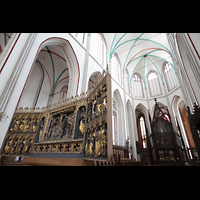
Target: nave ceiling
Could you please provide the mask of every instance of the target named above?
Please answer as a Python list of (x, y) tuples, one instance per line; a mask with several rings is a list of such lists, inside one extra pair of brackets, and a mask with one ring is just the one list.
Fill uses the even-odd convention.
[(121, 69), (122, 75), (126, 69), (129, 75), (130, 81), (132, 76), (134, 73), (139, 73), (144, 80), (148, 72), (152, 70), (158, 72), (158, 76), (162, 74), (162, 68), (165, 61), (170, 62), (173, 67), (172, 55), (170, 47), (168, 41), (166, 33), (103, 33), (104, 38), (107, 46), (107, 50), (109, 53), (109, 58), (110, 60), (115, 52), (118, 57), (119, 61), (121, 65)]

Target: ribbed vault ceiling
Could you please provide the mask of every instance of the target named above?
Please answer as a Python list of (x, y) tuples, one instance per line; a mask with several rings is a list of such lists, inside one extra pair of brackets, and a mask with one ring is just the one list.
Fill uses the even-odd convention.
[(109, 53), (109, 59), (110, 61), (114, 53), (116, 53), (120, 62), (121, 66), (121, 71), (123, 75), (126, 69), (127, 70), (131, 83), (131, 77), (135, 72), (140, 74), (143, 79), (146, 87), (146, 76), (148, 72), (152, 70), (157, 72), (161, 77), (162, 72), (162, 68), (165, 61), (170, 62), (173, 67), (172, 55), (170, 47), (168, 41), (166, 33), (103, 33), (103, 35), (107, 45), (107, 49)]

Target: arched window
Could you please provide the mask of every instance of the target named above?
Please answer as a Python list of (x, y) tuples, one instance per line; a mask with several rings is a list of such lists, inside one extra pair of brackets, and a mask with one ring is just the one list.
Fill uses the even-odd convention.
[(173, 70), (171, 65), (169, 63), (165, 63), (164, 68), (164, 74), (168, 90), (169, 91), (170, 91), (176, 87), (177, 86), (176, 81), (174, 70)]
[(147, 148), (147, 139), (146, 134), (145, 119), (144, 114), (140, 112), (137, 117), (137, 128), (138, 132), (139, 146), (141, 149), (146, 148)]
[(142, 85), (141, 79), (139, 75), (138, 74), (134, 74), (133, 77), (133, 88), (135, 97), (144, 97)]
[(157, 73), (153, 71), (151, 71), (148, 75), (147, 77), (149, 86), (150, 92), (151, 97), (155, 96), (160, 95), (162, 94), (159, 82)]
[(129, 86), (129, 78), (127, 68), (125, 71), (124, 77), (125, 75), (124, 79), (125, 78), (124, 82), (125, 80), (125, 91), (128, 93), (130, 93)]
[(170, 121), (168, 112), (164, 107), (160, 109), (163, 111), (161, 112), (163, 112), (165, 117), (162, 118), (168, 121)]
[(101, 34), (98, 33), (97, 36), (97, 58), (98, 62), (102, 65), (104, 64), (104, 41), (101, 35)]
[(67, 96), (68, 86), (66, 85), (62, 87), (60, 93), (60, 101), (65, 100)]
[(103, 66), (105, 66), (106, 60), (106, 48), (104, 40), (101, 34), (99, 33), (92, 33), (91, 36), (90, 48), (90, 52), (95, 59)]
[(120, 66), (120, 65), (116, 54), (114, 54), (111, 61), (112, 73), (114, 75), (112, 75), (117, 82), (121, 85), (121, 75), (120, 71), (121, 73)]
[(146, 131), (144, 119), (144, 117), (140, 117), (140, 127), (141, 131), (142, 143), (143, 148), (147, 148), (147, 144)]

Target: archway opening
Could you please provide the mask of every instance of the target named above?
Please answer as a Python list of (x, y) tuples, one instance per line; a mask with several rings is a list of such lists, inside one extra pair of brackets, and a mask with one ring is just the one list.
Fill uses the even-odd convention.
[(79, 77), (79, 67), (77, 59), (72, 47), (68, 41), (64, 39), (60, 38), (49, 38), (42, 43), (39, 47), (35, 60), (32, 66), (21, 95), (18, 103), (17, 107), (34, 107), (32, 108), (47, 106), (63, 101), (72, 96), (76, 95), (78, 91)]

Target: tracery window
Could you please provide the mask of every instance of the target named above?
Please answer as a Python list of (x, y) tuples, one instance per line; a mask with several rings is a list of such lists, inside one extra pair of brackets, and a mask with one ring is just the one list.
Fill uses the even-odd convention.
[(121, 72), (120, 67), (120, 65), (116, 54), (114, 54), (111, 61), (112, 73), (115, 80), (121, 85), (121, 75), (120, 70)]
[(147, 77), (149, 86), (150, 92), (151, 97), (155, 96), (160, 95), (162, 94), (159, 82), (157, 73), (153, 71), (151, 71), (148, 75)]
[(170, 121), (169, 117), (168, 112), (165, 108), (161, 108), (161, 109), (164, 114), (163, 120), (164, 119), (168, 121)]
[(174, 70), (173, 70), (171, 65), (169, 63), (165, 63), (164, 68), (164, 74), (168, 90), (169, 91), (170, 91), (176, 87), (177, 86), (176, 81)]
[(143, 148), (147, 148), (147, 144), (146, 131), (144, 119), (143, 117), (140, 117), (140, 125), (142, 140), (142, 144)]
[(60, 96), (60, 101), (63, 100), (65, 100), (67, 96), (67, 94), (68, 86), (66, 85), (62, 87), (60, 93), (61, 93)]
[(138, 74), (134, 74), (133, 77), (133, 88), (135, 97), (144, 97), (142, 85), (141, 79), (139, 75)]
[(91, 34), (90, 51), (91, 55), (103, 66), (105, 66), (106, 58), (105, 60), (106, 56), (106, 48), (103, 36), (99, 33), (93, 33)]
[(97, 36), (97, 59), (100, 64), (103, 65), (104, 61), (104, 41), (101, 35), (101, 34), (98, 33)]
[(124, 82), (125, 80), (125, 91), (128, 93), (130, 93), (130, 91), (129, 87), (130, 89), (129, 84), (129, 79), (128, 72), (129, 71), (125, 70), (125, 75), (124, 73), (125, 78)]

